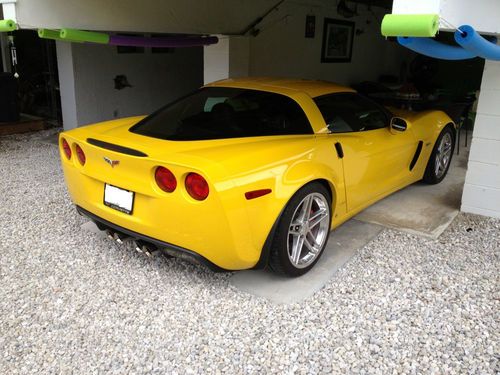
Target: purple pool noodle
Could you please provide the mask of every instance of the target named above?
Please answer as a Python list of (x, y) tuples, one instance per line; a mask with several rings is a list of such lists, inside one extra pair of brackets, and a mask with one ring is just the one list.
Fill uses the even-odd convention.
[(109, 41), (110, 45), (137, 47), (148, 47), (165, 48), (188, 47), (203, 46), (218, 43), (218, 38), (213, 36), (209, 37), (152, 37), (129, 36), (111, 35)]

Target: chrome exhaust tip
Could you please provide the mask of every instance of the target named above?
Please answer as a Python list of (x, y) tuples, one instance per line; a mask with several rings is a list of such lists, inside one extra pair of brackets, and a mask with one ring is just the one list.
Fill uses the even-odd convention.
[(123, 244), (126, 239), (129, 238), (129, 237), (121, 233), (112, 231), (108, 229), (106, 229), (105, 232), (108, 238), (118, 243), (119, 244)]
[(123, 242), (125, 238), (125, 237), (115, 232), (113, 235), (113, 238), (117, 243), (122, 244), (123, 244)]
[(160, 252), (157, 248), (139, 240), (135, 240), (134, 243), (134, 247), (136, 251), (147, 256), (148, 257), (152, 257), (156, 255)]
[(114, 240), (114, 235), (112, 231), (108, 229), (105, 232), (107, 237), (112, 240)]

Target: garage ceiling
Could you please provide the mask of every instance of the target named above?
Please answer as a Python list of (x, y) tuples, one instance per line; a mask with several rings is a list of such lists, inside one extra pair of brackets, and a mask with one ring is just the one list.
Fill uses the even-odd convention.
[(16, 9), (17, 22), (24, 28), (60, 28), (64, 27), (89, 30), (172, 33), (201, 34), (239, 34), (257, 19), (269, 11), (279, 0), (171, 0), (167, 1), (157, 0), (84, 0), (18, 0), (15, 5)]

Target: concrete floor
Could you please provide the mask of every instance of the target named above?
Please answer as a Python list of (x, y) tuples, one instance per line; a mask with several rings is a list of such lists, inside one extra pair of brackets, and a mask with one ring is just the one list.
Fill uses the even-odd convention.
[(382, 229), (379, 225), (361, 222), (356, 220), (350, 220), (331, 233), (329, 241), (321, 258), (311, 271), (303, 276), (296, 278), (288, 278), (276, 275), (269, 270), (243, 271), (235, 272), (230, 279), (231, 284), (240, 290), (269, 300), (276, 303), (294, 303), (309, 297), (322, 288), (330, 279), (360, 248), (377, 236)]
[(395, 193), (371, 206), (356, 216), (357, 220), (372, 223), (407, 232), (432, 238), (437, 238), (448, 226), (459, 212), (467, 165), (469, 149), (462, 146), (460, 150), (460, 155), (453, 155), (451, 166), (445, 179), (437, 185), (428, 185), (422, 182), (416, 183), (400, 191)]

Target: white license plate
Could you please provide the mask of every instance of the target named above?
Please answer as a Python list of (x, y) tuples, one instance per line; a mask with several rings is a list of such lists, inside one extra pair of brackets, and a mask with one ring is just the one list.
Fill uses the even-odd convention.
[(104, 196), (104, 204), (112, 208), (125, 213), (130, 214), (132, 213), (134, 200), (134, 192), (129, 191), (122, 189), (116, 187), (105, 183)]

